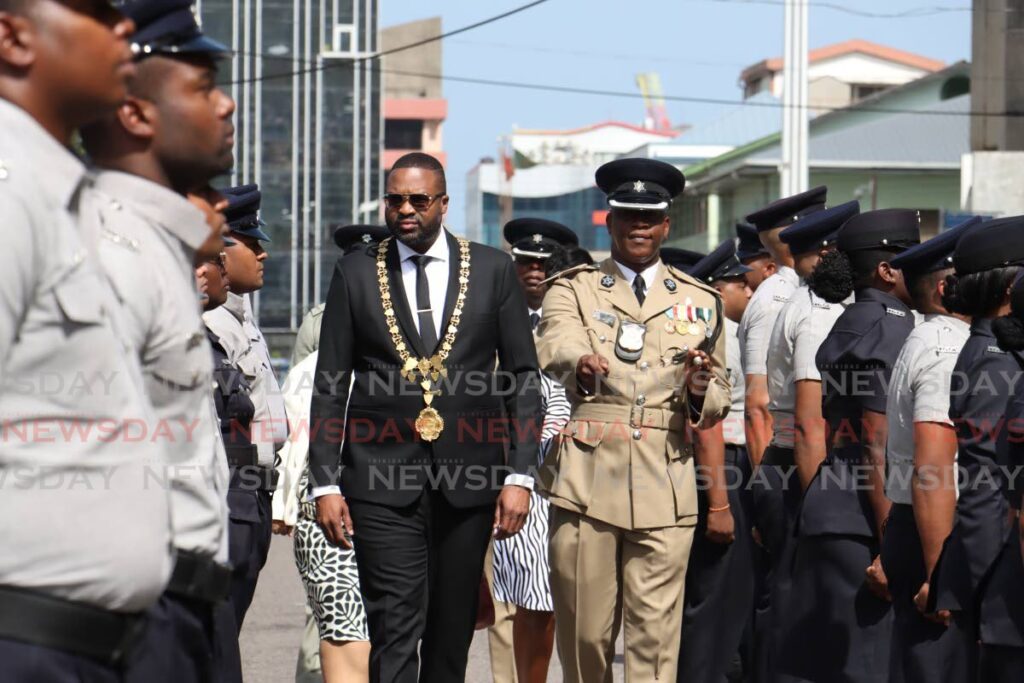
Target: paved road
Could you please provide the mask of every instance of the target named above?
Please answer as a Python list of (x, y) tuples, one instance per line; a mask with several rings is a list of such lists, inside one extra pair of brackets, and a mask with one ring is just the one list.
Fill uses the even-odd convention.
[[(266, 567), (261, 575), (254, 602), (249, 611), (241, 635), (241, 648), (246, 683), (287, 683), (294, 680), (296, 658), (303, 631), (305, 595), (293, 561), (291, 539), (275, 535)], [(476, 633), (471, 649), (466, 681), (470, 683), (491, 683), (486, 631)], [(556, 657), (548, 679), (550, 683), (562, 682), (561, 669)], [(617, 658), (615, 682), (623, 680), (620, 654)]]

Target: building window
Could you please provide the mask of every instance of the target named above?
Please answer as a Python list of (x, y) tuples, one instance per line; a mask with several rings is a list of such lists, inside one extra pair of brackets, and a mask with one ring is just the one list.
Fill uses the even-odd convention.
[(423, 124), (423, 120), (390, 119), (385, 121), (384, 148), (390, 150), (417, 150), (422, 147)]
[(852, 99), (854, 102), (862, 100), (867, 98), (886, 89), (891, 86), (886, 85), (872, 84), (852, 84)]

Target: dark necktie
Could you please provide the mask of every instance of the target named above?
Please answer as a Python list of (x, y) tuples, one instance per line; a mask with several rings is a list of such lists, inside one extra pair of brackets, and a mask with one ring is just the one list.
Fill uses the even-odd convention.
[(637, 274), (634, 279), (632, 285), (633, 290), (638, 301), (642, 306), (645, 299), (645, 284), (641, 275)]
[(412, 257), (417, 269), (416, 276), (416, 295), (418, 310), (417, 309), (420, 336), (427, 353), (432, 354), (438, 342), (437, 333), (435, 329), (428, 281), (425, 267), (432, 257), (421, 255)]
[(540, 320), (540, 315), (535, 312), (531, 312), (530, 317), (531, 329), (536, 330), (539, 324)]

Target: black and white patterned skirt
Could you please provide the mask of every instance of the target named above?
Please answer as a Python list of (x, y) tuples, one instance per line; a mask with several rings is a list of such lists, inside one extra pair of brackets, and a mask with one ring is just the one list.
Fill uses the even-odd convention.
[(294, 534), (294, 552), (296, 564), (307, 594), (307, 599), (317, 624), (321, 640), (344, 642), (369, 640), (365, 611), (361, 595), (355, 554), (354, 550), (345, 549), (330, 543), (315, 520), (315, 503), (302, 503), (298, 517)]

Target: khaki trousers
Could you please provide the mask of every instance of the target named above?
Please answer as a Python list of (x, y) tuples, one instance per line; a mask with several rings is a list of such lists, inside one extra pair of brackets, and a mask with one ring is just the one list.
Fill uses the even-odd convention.
[(611, 683), (615, 643), (623, 621), (626, 682), (676, 681), (686, 570), (695, 527), (671, 527), (638, 531), (626, 530), (553, 506), (549, 555), (556, 624), (556, 640), (566, 683)]
[(516, 610), (515, 605), (494, 600), (493, 561), (493, 539), (488, 546), (484, 567), (485, 575), (490, 589), (495, 610), (495, 622), (488, 630), (490, 660), (493, 683), (517, 683), (517, 679), (513, 648), (513, 622)]

